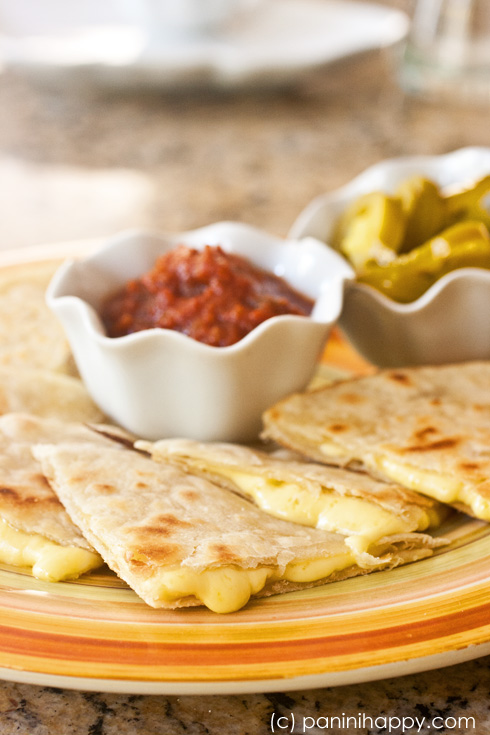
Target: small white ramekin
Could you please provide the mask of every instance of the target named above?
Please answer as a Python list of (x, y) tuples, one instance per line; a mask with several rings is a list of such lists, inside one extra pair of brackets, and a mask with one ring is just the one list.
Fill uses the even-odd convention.
[[(343, 310), (338, 325), (352, 344), (367, 359), (378, 366), (387, 367), (422, 364), (438, 364), (490, 358), (490, 270), (464, 267), (449, 273), (440, 279), (419, 298), (411, 303), (397, 303), (372, 287), (352, 281), (346, 285)], [(410, 176), (420, 174), (430, 178), (442, 187), (471, 184), (490, 173), (490, 148), (465, 148), (445, 155), (403, 157), (384, 161), (369, 168), (345, 186), (313, 200), (298, 217), (289, 234), (292, 238), (314, 237), (328, 244), (336, 221), (345, 208), (359, 196), (372, 191), (393, 192), (399, 183)]]
[[(47, 303), (63, 324), (82, 378), (94, 400), (110, 418), (136, 435), (151, 439), (178, 436), (207, 440), (248, 441), (258, 437), (263, 411), (286, 394), (303, 389), (311, 377), (330, 331), (341, 311), (345, 281), (353, 276), (352, 270), (339, 255), (312, 238), (283, 240), (243, 224), (224, 222), (170, 237), (134, 231), (111, 239), (101, 250), (87, 259), (68, 261), (61, 266), (48, 288)], [(165, 329), (152, 329), (117, 338), (106, 337), (98, 312), (102, 301), (127, 281), (150, 270), (159, 255), (181, 243), (196, 248), (218, 244), (226, 251), (238, 253), (258, 265), (286, 279), (293, 287), (314, 299), (315, 305), (311, 317), (287, 316), (274, 317), (261, 324), (236, 344), (226, 347), (213, 347), (196, 341), (181, 333)]]

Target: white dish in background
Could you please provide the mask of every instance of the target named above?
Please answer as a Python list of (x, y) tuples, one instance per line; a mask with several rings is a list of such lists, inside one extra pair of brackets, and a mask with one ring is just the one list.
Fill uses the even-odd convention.
[[(351, 281), (346, 284), (343, 309), (338, 324), (354, 347), (367, 359), (381, 367), (424, 364), (438, 364), (490, 358), (490, 269), (463, 268), (451, 272), (441, 278), (418, 299), (409, 303), (397, 303), (372, 287)], [(342, 188), (316, 198), (300, 214), (289, 233), (291, 238), (312, 237), (328, 243), (335, 222), (347, 205), (363, 194), (373, 191), (392, 192), (402, 180), (412, 175), (423, 174), (442, 186), (470, 184), (490, 173), (490, 148), (465, 148), (445, 155), (435, 156), (408, 156), (384, 161), (369, 168)]]
[[(101, 250), (84, 260), (66, 262), (55, 275), (47, 291), (47, 302), (64, 326), (80, 373), (90, 394), (107, 415), (136, 435), (152, 439), (180, 436), (204, 440), (250, 441), (258, 438), (263, 411), (286, 394), (305, 388), (311, 378), (330, 331), (341, 310), (345, 278), (352, 278), (352, 271), (343, 258), (310, 237), (299, 241), (283, 240), (241, 223), (222, 222), (179, 235), (159, 236), (146, 233), (127, 233), (109, 240)], [(264, 269), (284, 278), (292, 287), (315, 301), (311, 316), (280, 315), (263, 321), (237, 343), (223, 347), (209, 346), (171, 329), (150, 329), (115, 338), (106, 336), (98, 311), (102, 302), (129, 280), (150, 271), (157, 257), (181, 243), (198, 250), (207, 245), (219, 245), (226, 251), (239, 254)]]
[(218, 32), (251, 7), (256, 0), (123, 0), (123, 9), (134, 18), (135, 23), (146, 26), (150, 35), (187, 37), (191, 36), (195, 37)]
[(260, 0), (255, 8), (214, 35), (156, 38), (148, 30), (147, 25), (132, 13), (133, 3), (86, 0), (82, 3), (66, 0), (43, 0), (42, 9), (35, 0), (0, 0), (0, 62), (6, 68), (19, 70), (45, 82), (58, 84), (65, 82), (126, 88), (145, 86), (165, 89), (211, 86), (229, 88), (267, 84), (291, 84), (305, 71), (363, 52), (392, 45), (402, 40), (408, 32), (409, 20), (404, 13), (378, 5), (350, 0)]

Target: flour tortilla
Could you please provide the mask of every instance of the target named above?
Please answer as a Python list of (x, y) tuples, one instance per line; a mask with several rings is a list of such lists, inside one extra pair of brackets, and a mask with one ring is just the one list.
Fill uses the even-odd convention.
[[(172, 465), (154, 462), (151, 458), (131, 452), (120, 452), (104, 446), (38, 445), (33, 450), (51, 484), (73, 521), (110, 567), (135, 590), (137, 594), (151, 606), (173, 608), (204, 604), (193, 594), (176, 595), (171, 599), (161, 600), (159, 575), (163, 570), (174, 569), (200, 573), (213, 569), (255, 569), (266, 566), (280, 572), (289, 564), (345, 553), (344, 537), (280, 520), (264, 513), (245, 499), (202, 478), (184, 472)], [(362, 569), (356, 565), (334, 573), (327, 579), (317, 579), (308, 583), (293, 583), (281, 580), (269, 581), (256, 594), (267, 595), (366, 573), (378, 568), (387, 568), (430, 555), (438, 542), (427, 535), (416, 533), (378, 545), (383, 558), (377, 565)]]
[(73, 375), (77, 373), (69, 345), (61, 325), (45, 303), (45, 289), (59, 265), (58, 261), (37, 263), (16, 265), (2, 269), (0, 273), (0, 366), (8, 366), (16, 368), (35, 368)]
[[(34, 444), (40, 442), (59, 442), (69, 440), (73, 442), (96, 444), (113, 444), (111, 439), (82, 424), (61, 422), (54, 419), (45, 419), (25, 414), (7, 414), (0, 417), (0, 517), (14, 528), (31, 534), (36, 533), (63, 546), (77, 546), (81, 548), (91, 549), (90, 545), (72, 522), (44, 476), (39, 463), (32, 455), (31, 449)], [(100, 426), (101, 430), (113, 431), (111, 429)], [(122, 448), (122, 444), (117, 444), (117, 448)]]
[[(253, 499), (255, 503), (265, 511), (289, 521), (297, 522), (299, 516), (305, 525), (318, 527), (352, 536), (365, 536), (371, 544), (392, 532), (393, 527), (408, 533), (437, 525), (446, 514), (442, 504), (396, 485), (375, 480), (368, 475), (310, 462), (282, 458), (258, 449), (229, 443), (208, 443), (185, 439), (166, 439), (155, 442), (137, 441), (136, 447), (149, 452), (154, 460), (168, 462)], [(352, 512), (366, 515), (372, 506), (384, 510), (380, 521), (367, 530), (362, 518), (351, 518)], [(341, 498), (356, 498), (364, 502), (362, 506), (350, 504), (343, 527), (339, 525), (338, 503)], [(323, 497), (334, 498), (335, 504), (331, 510), (328, 506), (318, 516), (313, 505)], [(278, 502), (273, 497), (285, 487), (293, 502)], [(298, 513), (297, 503), (307, 504), (311, 501), (314, 512)], [(266, 496), (260, 482), (269, 481)], [(248, 479), (245, 485), (238, 480), (244, 476)], [(369, 523), (373, 524), (374, 513), (369, 519)], [(289, 488), (297, 488), (296, 494)]]
[(28, 264), (22, 264), (4, 268), (0, 272), (0, 414), (11, 412), (26, 412), (45, 417), (52, 417), (68, 421), (100, 422), (105, 420), (103, 414), (92, 400), (77, 373), (67, 339), (59, 322), (45, 303), (45, 289), (60, 264), (58, 260)]
[(77, 378), (40, 369), (34, 369), (0, 366), (0, 414), (22, 412), (48, 418), (56, 418), (64, 421), (97, 423), (105, 421), (104, 414), (93, 401), (81, 380)]
[[(403, 464), (442, 480), (449, 479), (474, 493), (476, 500), (472, 505), (457, 499), (449, 501), (458, 509), (489, 521), (490, 501), (490, 362), (469, 362), (455, 365), (384, 370), (375, 375), (344, 381), (309, 394), (292, 395), (273, 406), (264, 415), (264, 436), (320, 462), (366, 470), (385, 479), (389, 476), (380, 466), (380, 458)], [(431, 487), (421, 483), (417, 491), (432, 495)]]

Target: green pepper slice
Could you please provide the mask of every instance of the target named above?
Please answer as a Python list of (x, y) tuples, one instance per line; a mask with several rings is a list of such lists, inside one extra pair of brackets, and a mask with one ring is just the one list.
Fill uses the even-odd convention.
[(408, 252), (424, 243), (439, 233), (451, 223), (447, 221), (446, 203), (437, 185), (432, 181), (421, 176), (414, 176), (401, 182), (395, 193), (401, 200), (406, 219), (405, 233), (399, 251), (401, 253)]
[(408, 303), (418, 298), (434, 283), (445, 274), (462, 267), (474, 267), (490, 269), (490, 234), (488, 228), (481, 222), (475, 221), (459, 222), (448, 228), (438, 235), (409, 253), (403, 254), (390, 263), (383, 266), (373, 262), (369, 263), (362, 274), (358, 276), (358, 281), (372, 286), (397, 302)]
[(490, 230), (490, 175), (488, 175), (469, 188), (446, 197), (446, 204), (449, 215), (452, 221), (473, 220), (477, 220), (483, 222)]
[(372, 260), (382, 263), (388, 262), (394, 258), (400, 246), (403, 237), (405, 220), (402, 205), (399, 199), (380, 192), (373, 192), (359, 198), (349, 207), (341, 218), (334, 234), (333, 243), (350, 261), (356, 270), (362, 270), (366, 262)]

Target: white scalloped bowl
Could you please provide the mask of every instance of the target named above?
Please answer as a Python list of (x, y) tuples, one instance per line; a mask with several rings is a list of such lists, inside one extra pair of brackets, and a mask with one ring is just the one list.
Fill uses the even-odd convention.
[[(304, 388), (310, 379), (330, 331), (341, 311), (345, 279), (352, 278), (352, 271), (341, 257), (312, 238), (282, 240), (243, 224), (222, 222), (179, 235), (159, 236), (146, 233), (125, 233), (111, 240), (96, 254), (84, 260), (65, 262), (55, 275), (48, 289), (47, 303), (63, 324), (82, 378), (94, 400), (109, 417), (135, 434), (152, 439), (180, 436), (205, 440), (249, 441), (258, 437), (263, 411), (286, 394)], [(311, 317), (277, 316), (264, 322), (236, 344), (226, 347), (208, 346), (178, 332), (165, 329), (152, 329), (117, 338), (107, 337), (97, 312), (102, 301), (127, 281), (150, 270), (158, 256), (181, 242), (196, 249), (207, 245), (219, 245), (226, 251), (235, 252), (288, 281), (292, 286), (315, 300)]]
[[(364, 357), (376, 365), (383, 367), (424, 364), (438, 364), (478, 359), (490, 359), (490, 272), (484, 269), (464, 268), (450, 273), (439, 280), (418, 299), (410, 303), (400, 304), (382, 294), (372, 287), (352, 281), (346, 285), (343, 310), (339, 320), (339, 326), (352, 344)], [(445, 155), (403, 157), (384, 161), (369, 168), (342, 188), (313, 200), (298, 217), (289, 234), (293, 238), (312, 236), (328, 244), (336, 220), (346, 206), (362, 194), (377, 190), (392, 192), (403, 179), (416, 174), (428, 176), (441, 186), (470, 183), (490, 173), (490, 148), (464, 148)]]

